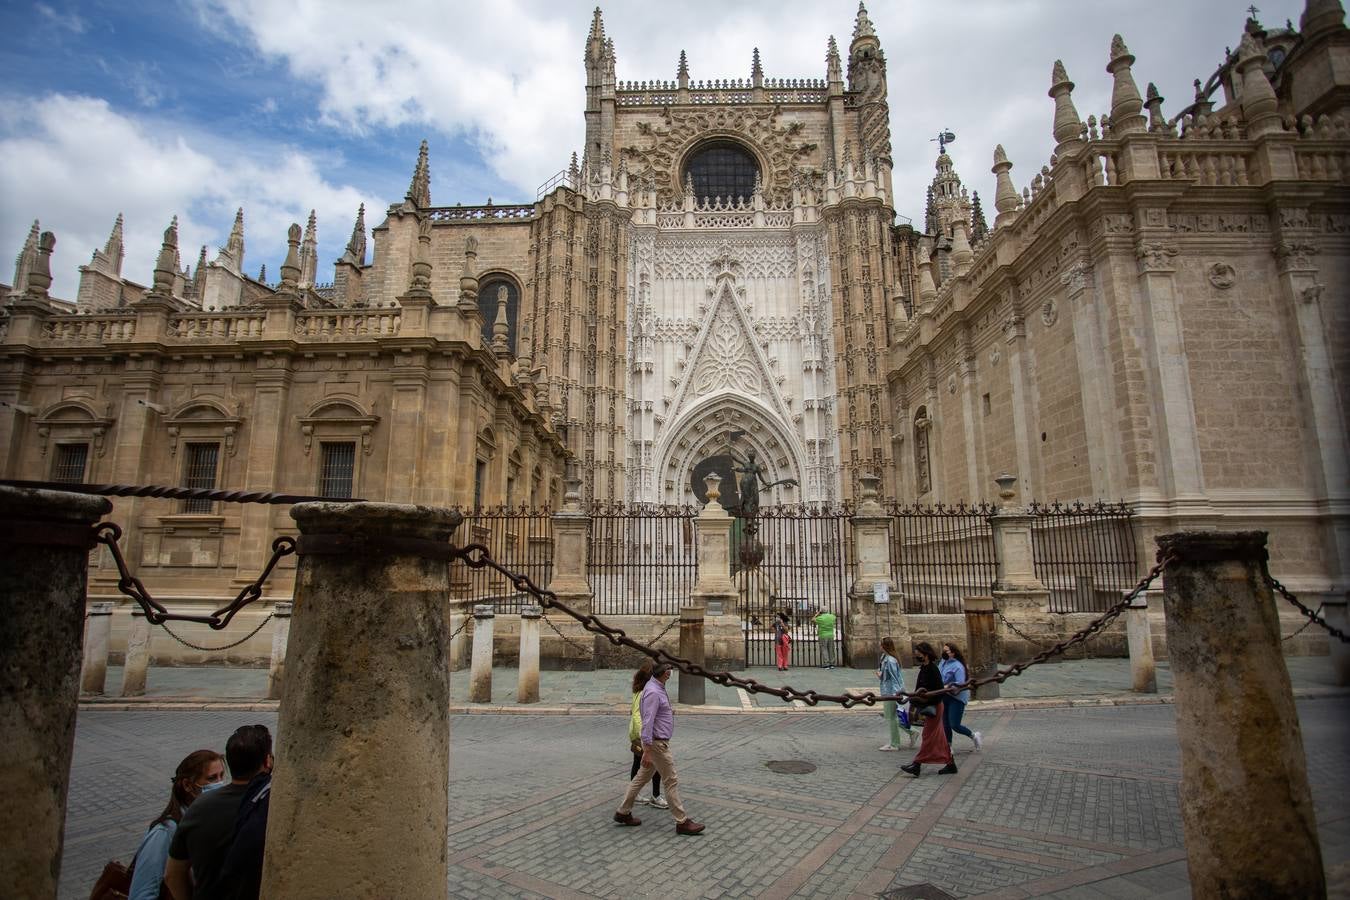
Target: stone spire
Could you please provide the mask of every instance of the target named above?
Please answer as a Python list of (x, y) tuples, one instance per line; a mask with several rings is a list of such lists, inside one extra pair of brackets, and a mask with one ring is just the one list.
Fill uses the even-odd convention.
[(311, 209), (305, 229), (300, 251), (300, 270), (299, 285), (303, 288), (312, 288), (316, 282), (317, 264), (317, 223), (315, 210)]
[(1343, 23), (1345, 13), (1340, 0), (1306, 0), (1304, 10), (1300, 17), (1299, 29), (1305, 42), (1326, 32), (1339, 30)]
[(1281, 123), (1277, 108), (1277, 99), (1271, 84), (1264, 71), (1265, 53), (1259, 49), (1250, 33), (1244, 33), (1238, 48), (1238, 59), (1236, 70), (1242, 79), (1241, 105), (1248, 128), (1248, 136), (1252, 137), (1281, 130)]
[(1159, 93), (1154, 83), (1148, 82), (1146, 89), (1146, 99), (1144, 105), (1148, 112), (1148, 131), (1153, 132), (1164, 132), (1168, 130), (1167, 121), (1162, 111), (1162, 106), (1164, 99)]
[(1078, 147), (1081, 122), (1071, 96), (1074, 84), (1069, 78), (1061, 60), (1055, 60), (1052, 70), (1052, 83), (1048, 93), (1055, 103), (1053, 126), (1053, 134), (1057, 143), (1055, 154), (1061, 158)]
[(679, 89), (687, 90), (689, 86), (689, 70), (686, 52), (683, 48), (680, 52), (677, 70), (677, 81)]
[(944, 235), (951, 235), (953, 226), (957, 223), (969, 223), (971, 213), (969, 201), (950, 156), (943, 151), (939, 155), (935, 163), (936, 173), (929, 190), (932, 201), (932, 212), (934, 229), (930, 233)]
[(827, 83), (832, 86), (838, 84), (842, 90), (843, 80), (842, 63), (837, 43), (835, 37), (830, 35), (828, 42), (826, 61), (827, 65)]
[(260, 267), (258, 275), (256, 279), (258, 283), (265, 285), (267, 284), (267, 272), (265, 262), (259, 266)]
[[(102, 254), (112, 274), (119, 276), (124, 257), (123, 224), (123, 215), (119, 212)], [(95, 250), (94, 259), (98, 261), (99, 253)]]
[(995, 205), (997, 213), (994, 225), (995, 231), (1016, 221), (1019, 202), (1018, 195), (1009, 173), (1013, 165), (1008, 159), (1005, 151), (1001, 144), (996, 146), (994, 153), (994, 163), (990, 171), (996, 176), (996, 192)]
[(366, 239), (366, 232), (364, 216), (364, 203), (359, 206), (358, 212), (349, 241), (342, 260), (358, 267), (364, 266), (367, 246)]
[(29, 274), (32, 270), (37, 258), (40, 239), (40, 228), (39, 221), (35, 219), (17, 257), (12, 289), (14, 293), (19, 294), (26, 292)]
[(933, 187), (931, 183), (926, 190), (925, 223), (924, 228), (924, 232), (928, 234), (936, 234), (938, 227), (938, 222), (934, 200)]
[(1105, 70), (1113, 76), (1111, 119), (1112, 133), (1117, 137), (1129, 132), (1146, 130), (1146, 122), (1141, 113), (1143, 104), (1131, 70), (1135, 57), (1130, 54), (1121, 36), (1117, 33), (1112, 39), (1110, 51), (1111, 58)]
[(869, 37), (876, 38), (876, 33), (873, 24), (870, 19), (866, 9), (864, 3), (860, 0), (858, 10), (855, 21), (855, 25), (852, 36), (852, 41), (856, 43), (860, 39)]
[(420, 209), (429, 208), (431, 204), (430, 191), (429, 152), (428, 142), (424, 139), (420, 143), (418, 158), (412, 178), (406, 196), (406, 200), (413, 208)]
[(280, 270), (281, 278), (277, 293), (288, 294), (295, 294), (297, 289), (301, 272), (299, 248), (302, 237), (302, 231), (299, 223), (292, 223), (288, 229), (288, 251)]
[(479, 284), (476, 272), (476, 264), (478, 245), (478, 240), (473, 234), (465, 237), (464, 248), (464, 263), (460, 280), (460, 291), (458, 307), (462, 315), (479, 315), (479, 310), (477, 297)]
[(161, 247), (153, 272), (152, 288), (148, 295), (166, 299), (172, 296), (175, 280), (178, 274), (178, 249), (177, 216), (175, 215), (171, 223), (164, 233)]
[(244, 240), (244, 220), (242, 207), (237, 209), (233, 225), (226, 246), (218, 256), (217, 261), (235, 274), (242, 275), (244, 260), (245, 245)]
[(988, 226), (986, 222), (978, 192), (974, 191), (972, 195), (971, 214), (971, 240), (977, 242), (983, 239), (988, 233)]
[(199, 256), (195, 267), (192, 272), (186, 295), (196, 299), (200, 301), (203, 297), (207, 268), (207, 245), (202, 245), (199, 252)]
[(751, 74), (752, 87), (761, 87), (763, 83), (764, 74), (761, 62), (759, 48), (753, 48)]
[(495, 355), (502, 357), (510, 355), (509, 338), (508, 300), (509, 296), (507, 287), (503, 284), (498, 287), (496, 301), (496, 314), (493, 326), (492, 346)]
[(594, 10), (591, 26), (587, 36), (584, 60), (588, 66), (593, 62), (598, 62), (605, 51), (605, 32), (601, 9), (598, 5)]

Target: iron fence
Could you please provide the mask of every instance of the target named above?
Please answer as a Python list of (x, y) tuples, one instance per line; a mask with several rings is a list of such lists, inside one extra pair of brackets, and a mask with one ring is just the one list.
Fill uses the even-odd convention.
[(1035, 575), (1050, 590), (1050, 611), (1062, 613), (1100, 613), (1110, 608), (1135, 582), (1138, 576), (1137, 550), (1133, 533), (1133, 513), (1125, 503), (1062, 504), (1056, 502), (1046, 505), (1033, 502), (1028, 509), (1032, 515), (1032, 545)]
[(988, 596), (997, 576), (997, 562), (992, 529), (988, 520), (998, 509), (989, 503), (923, 506), (889, 503), (887, 510), (891, 520), (891, 559), (892, 577), (906, 612), (917, 614), (963, 613), (963, 599), (968, 596)]
[(587, 571), (593, 594), (593, 609), (598, 615), (637, 614), (669, 616), (678, 615), (680, 606), (687, 603), (697, 578), (698, 564), (694, 519), (699, 511), (696, 507), (650, 504), (593, 503), (589, 511), (589, 551)]
[[(550, 510), (533, 510), (522, 506), (460, 509), (465, 519), (460, 532), (469, 542), (487, 545), (493, 557), (515, 572), (528, 575), (535, 584), (548, 585), (553, 567), (552, 514)], [(457, 596), (467, 597), (476, 603), (491, 603), (499, 614), (518, 614), (522, 606), (529, 601), (528, 596), (516, 590), (505, 577), (492, 570), (454, 567), (452, 589)]]

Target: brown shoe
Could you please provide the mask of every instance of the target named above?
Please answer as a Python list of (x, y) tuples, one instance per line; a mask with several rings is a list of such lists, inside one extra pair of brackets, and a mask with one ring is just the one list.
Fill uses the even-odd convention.
[(704, 832), (706, 825), (698, 823), (691, 819), (687, 819), (682, 822), (677, 823), (675, 829), (678, 835), (697, 835)]
[(617, 823), (626, 826), (637, 826), (641, 825), (641, 821), (635, 817), (630, 813), (624, 813), (615, 811), (613, 819)]

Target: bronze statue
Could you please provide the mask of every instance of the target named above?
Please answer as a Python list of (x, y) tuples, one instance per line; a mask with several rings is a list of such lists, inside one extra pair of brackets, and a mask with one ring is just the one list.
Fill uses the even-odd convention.
[(798, 485), (797, 479), (787, 478), (771, 482), (765, 477), (765, 468), (757, 462), (757, 452), (751, 447), (742, 458), (732, 447), (731, 442), (745, 432), (733, 431), (728, 434), (726, 452), (733, 462), (733, 471), (739, 474), (737, 487), (740, 498), (739, 515), (749, 522), (757, 517), (760, 493), (780, 485)]

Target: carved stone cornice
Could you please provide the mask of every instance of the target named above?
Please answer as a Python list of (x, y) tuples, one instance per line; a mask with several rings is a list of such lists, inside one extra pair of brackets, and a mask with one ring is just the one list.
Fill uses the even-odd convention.
[(1071, 299), (1085, 290), (1090, 282), (1093, 265), (1087, 260), (1079, 260), (1071, 265), (1068, 269), (1061, 273), (1060, 279), (1062, 284), (1066, 286), (1068, 295)]

